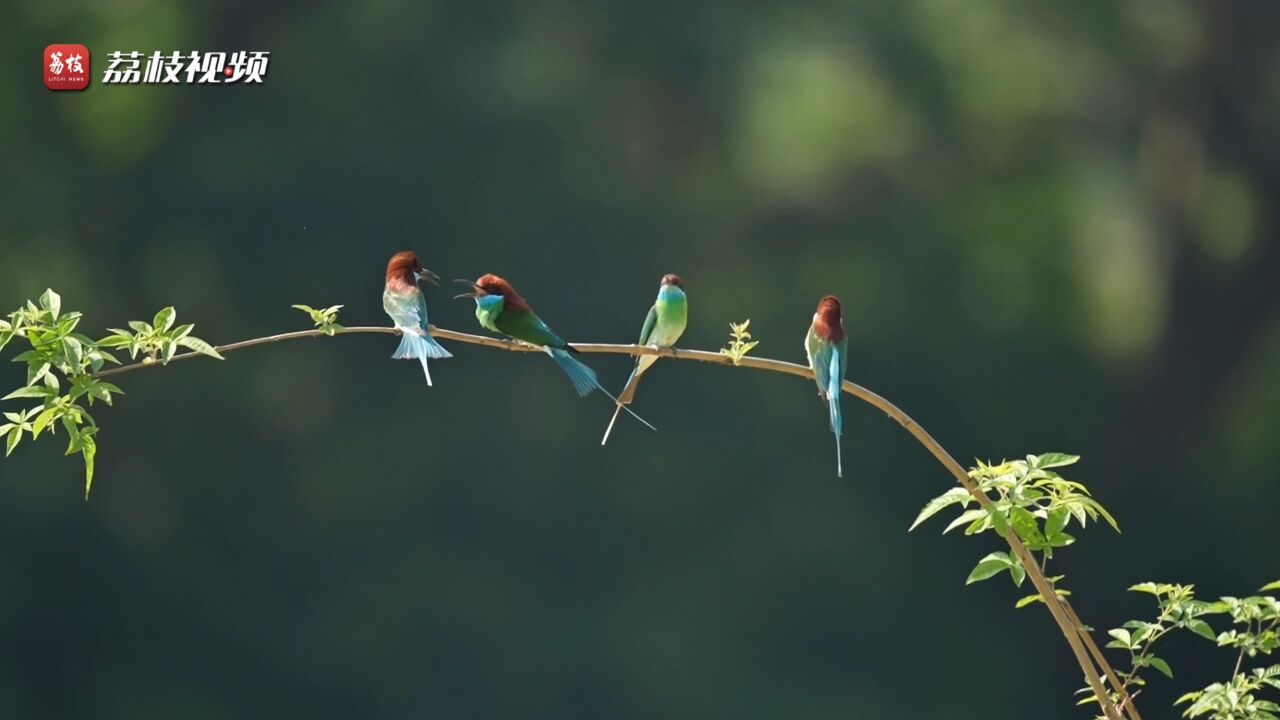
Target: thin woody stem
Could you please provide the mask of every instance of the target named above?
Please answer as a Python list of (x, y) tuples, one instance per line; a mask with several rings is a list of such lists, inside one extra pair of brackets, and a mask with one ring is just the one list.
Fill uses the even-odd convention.
[[(1116, 704), (1111, 701), (1099, 673), (1099, 666), (1113, 683), (1117, 683), (1114, 672), (1099, 651), (1091, 658), (1081, 637), (1088, 638), (1079, 618), (1067, 608), (1048, 581), (1035, 558), (1011, 529), (1002, 536), (1022, 565), (1066, 639), (1098, 702), (1109, 720), (1124, 720)], [(574, 343), (573, 347), (584, 353), (605, 353), (637, 356), (650, 355), (759, 369), (813, 379), (813, 371), (807, 366), (767, 358), (745, 357), (736, 363), (726, 355), (713, 352), (624, 344)], [(905, 429), (940, 462), (983, 508), (992, 509), (992, 503), (958, 462), (926, 431), (901, 409), (880, 395), (846, 379), (841, 387), (845, 392), (881, 410)], [(541, 347), (521, 342), (476, 335), (432, 327), (431, 332), (436, 338), (518, 352), (540, 352)], [(303, 338), (326, 336), (325, 331), (315, 329), (273, 335), (219, 346), (215, 349), (221, 354), (252, 346)], [(145, 361), (99, 371), (94, 377), (106, 377), (161, 364), (153, 361)], [(398, 329), (385, 327), (346, 327), (334, 334), (399, 334)], [(174, 356), (169, 363), (199, 357), (200, 353), (191, 352)], [(1134, 720), (1140, 720), (1130, 701), (1125, 706)]]
[(1143, 720), (1134, 703), (1134, 698), (1137, 694), (1130, 695), (1127, 690), (1127, 685), (1121, 681), (1113, 669), (1107, 662), (1101, 650), (1084, 626), (1068, 600), (1061, 598), (1061, 603), (1069, 618), (1076, 627), (1090, 654), (1103, 670), (1107, 679), (1120, 697), (1119, 707), (1127, 713), (1132, 720)]
[[(1245, 647), (1241, 645), (1233, 671), (1232, 680), (1234, 681), (1235, 677), (1239, 675), (1245, 653)], [(1253, 622), (1251, 619), (1247, 625), (1247, 631), (1252, 631)]]

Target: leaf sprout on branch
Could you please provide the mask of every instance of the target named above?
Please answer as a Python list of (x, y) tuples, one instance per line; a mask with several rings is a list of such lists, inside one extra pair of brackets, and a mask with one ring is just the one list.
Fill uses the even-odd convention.
[(749, 318), (740, 323), (730, 323), (731, 331), (731, 340), (728, 346), (720, 349), (720, 353), (730, 358), (734, 366), (739, 366), (746, 355), (759, 344), (759, 341), (751, 341), (751, 333), (747, 331), (751, 322)]
[(322, 309), (318, 309), (302, 304), (293, 304), (292, 308), (305, 312), (309, 315), (316, 328), (327, 336), (331, 337), (338, 332), (344, 330), (343, 326), (337, 323), (338, 312), (345, 305), (335, 305)]

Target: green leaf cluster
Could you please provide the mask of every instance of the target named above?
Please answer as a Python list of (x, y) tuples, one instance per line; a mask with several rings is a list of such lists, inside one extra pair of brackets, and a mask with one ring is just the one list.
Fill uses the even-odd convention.
[(1275, 720), (1280, 717), (1280, 705), (1276, 701), (1260, 697), (1259, 692), (1280, 690), (1280, 664), (1233, 675), (1229, 683), (1214, 683), (1199, 691), (1187, 693), (1180, 697), (1174, 704), (1190, 703), (1183, 713), (1184, 718), (1208, 717), (1212, 720)]
[[(993, 530), (1000, 535), (1016, 534), (1029, 551), (1040, 556), (1042, 564), (1053, 557), (1055, 550), (1073, 544), (1076, 538), (1066, 531), (1073, 521), (1083, 529), (1090, 522), (1105, 521), (1118, 531), (1118, 526), (1113, 516), (1091, 496), (1083, 484), (1065, 479), (1054, 469), (1072, 465), (1079, 460), (1078, 456), (1059, 453), (1048, 453), (1041, 455), (1029, 455), (1024, 459), (993, 464), (981, 462), (968, 473), (989, 503), (979, 503), (974, 495), (962, 487), (952, 488), (926, 503), (910, 527), (912, 531), (927, 519), (952, 506), (958, 506), (961, 511), (944, 529), (944, 533), (962, 527), (967, 536)], [(966, 584), (988, 579), (1007, 571), (1016, 586), (1021, 586), (1026, 572), (1019, 559), (997, 551), (982, 558), (967, 577)], [(1044, 599), (1037, 594), (1019, 599), (1015, 607), (1022, 607)], [(1055, 588), (1058, 595), (1070, 595), (1068, 590)], [(1049, 579), (1056, 583), (1062, 576)]]
[(135, 320), (128, 323), (130, 330), (115, 328), (108, 329), (112, 334), (102, 339), (99, 344), (104, 347), (126, 348), (133, 360), (141, 356), (144, 363), (159, 362), (166, 364), (173, 358), (180, 347), (218, 359), (224, 359), (213, 346), (201, 339), (191, 335), (194, 324), (176, 325), (176, 311), (171, 305), (157, 312), (151, 323)]
[(98, 401), (112, 406), (114, 396), (124, 394), (120, 388), (96, 375), (107, 364), (120, 364), (110, 349), (127, 348), (131, 357), (143, 356), (144, 360), (166, 362), (172, 358), (177, 347), (185, 347), (213, 357), (221, 357), (209, 344), (190, 335), (193, 325), (175, 326), (176, 313), (172, 307), (161, 310), (150, 324), (137, 321), (128, 323), (134, 332), (111, 329), (112, 335), (97, 341), (76, 331), (83, 315), (78, 312), (62, 312), (62, 297), (49, 288), (35, 301), (30, 300), (0, 321), (0, 351), (15, 340), (24, 340), (30, 347), (12, 359), (27, 366), (26, 384), (1, 397), (0, 401), (39, 401), (34, 405), (2, 413), (6, 422), (0, 425), (0, 440), (4, 445), (7, 458), (28, 435), (34, 442), (44, 434), (56, 435), (60, 427), (68, 436), (67, 455), (81, 454), (85, 469), (85, 496), (87, 500), (92, 485), (99, 427), (87, 408)]
[(345, 305), (334, 305), (320, 310), (304, 304), (295, 304), (290, 307), (307, 313), (310, 317), (316, 328), (328, 336), (332, 336), (336, 333), (344, 330), (343, 326), (337, 323), (338, 312)]
[[(1153, 652), (1153, 645), (1176, 629), (1188, 631), (1217, 645), (1236, 649), (1235, 665), (1230, 679), (1181, 696), (1174, 704), (1189, 703), (1182, 716), (1190, 718), (1207, 717), (1213, 720), (1277, 720), (1280, 716), (1280, 705), (1261, 694), (1280, 689), (1280, 665), (1243, 670), (1244, 659), (1270, 654), (1280, 646), (1280, 601), (1271, 596), (1223, 597), (1213, 602), (1197, 599), (1192, 585), (1145, 582), (1130, 587), (1131, 591), (1153, 595), (1159, 611), (1153, 621), (1131, 620), (1107, 632), (1111, 639), (1105, 647), (1126, 651), (1129, 655), (1129, 670), (1118, 672), (1127, 693), (1135, 696), (1146, 683), (1141, 674), (1148, 666), (1172, 679), (1173, 671), (1167, 662)], [(1205, 617), (1228, 615), (1234, 628), (1216, 633)], [(1280, 582), (1265, 585), (1259, 592), (1280, 589)], [(1095, 698), (1087, 687), (1080, 692), (1089, 694), (1081, 702), (1092, 702)]]
[(719, 353), (730, 358), (736, 367), (746, 355), (759, 344), (759, 341), (751, 341), (752, 336), (748, 330), (751, 321), (748, 319), (740, 323), (730, 323), (731, 331), (731, 339), (728, 346), (720, 349)]

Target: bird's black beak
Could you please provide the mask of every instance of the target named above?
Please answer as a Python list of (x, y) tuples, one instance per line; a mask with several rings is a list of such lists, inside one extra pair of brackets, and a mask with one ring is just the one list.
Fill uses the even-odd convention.
[(419, 275), (420, 279), (428, 281), (435, 285), (439, 286), (439, 276), (435, 273), (424, 267)]
[(452, 299), (474, 298), (479, 295), (479, 286), (474, 282), (468, 279), (456, 279), (453, 281), (464, 284), (469, 285), (473, 288), (473, 291), (457, 295)]

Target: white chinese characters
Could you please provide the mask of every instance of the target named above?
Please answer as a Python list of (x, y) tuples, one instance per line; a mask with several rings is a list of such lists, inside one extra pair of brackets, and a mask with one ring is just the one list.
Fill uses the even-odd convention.
[(104, 84), (209, 84), (262, 83), (267, 73), (270, 53), (266, 51), (241, 51), (229, 53), (192, 51), (187, 53), (177, 51), (167, 54), (156, 51), (146, 58), (146, 66), (142, 67), (143, 53), (137, 51), (127, 52), (115, 51), (108, 54), (109, 63), (102, 80)]
[(85, 72), (82, 64), (82, 57), (79, 53), (74, 53), (68, 56), (64, 62), (61, 52), (56, 51), (50, 54), (50, 64), (49, 69), (52, 74), (57, 75), (62, 75), (64, 69), (70, 74), (82, 74)]

